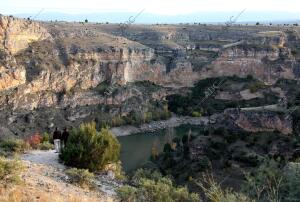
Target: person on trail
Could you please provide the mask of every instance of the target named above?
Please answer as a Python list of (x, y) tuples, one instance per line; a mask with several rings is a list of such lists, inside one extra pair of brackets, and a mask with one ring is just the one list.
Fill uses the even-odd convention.
[(61, 141), (63, 141), (63, 147), (66, 147), (67, 141), (69, 137), (69, 133), (67, 128), (65, 128), (63, 132), (61, 137)]
[(61, 149), (61, 133), (56, 126), (54, 133), (53, 132), (53, 136), (54, 144), (56, 153), (59, 153)]

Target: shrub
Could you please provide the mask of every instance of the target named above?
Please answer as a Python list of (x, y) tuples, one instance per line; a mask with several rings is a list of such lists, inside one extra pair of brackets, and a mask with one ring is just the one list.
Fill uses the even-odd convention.
[(123, 120), (121, 116), (115, 116), (117, 117), (113, 117), (111, 120), (111, 126), (115, 127), (120, 126), (125, 124), (125, 120)]
[(201, 112), (193, 111), (192, 114), (193, 117), (201, 117), (202, 116)]
[(93, 179), (94, 181), (94, 174), (89, 172), (87, 169), (82, 169), (72, 168), (67, 170), (66, 169), (66, 174), (67, 174), (70, 180), (70, 182), (79, 185), (81, 187), (86, 188), (90, 188), (94, 186)]
[(39, 144), (42, 142), (43, 138), (39, 133), (35, 133), (35, 134), (25, 139), (25, 142), (29, 144), (33, 149), (37, 149)]
[(7, 139), (1, 140), (0, 145), (0, 147), (4, 155), (6, 155), (10, 153), (21, 153), (27, 150), (29, 150), (30, 146), (30, 145), (25, 142), (21, 139), (17, 139), (9, 138), (11, 139)]
[(15, 160), (9, 160), (2, 157), (0, 157), (0, 184), (5, 185), (5, 186), (10, 184), (17, 183), (20, 181), (19, 175), (23, 168), (23, 166), (19, 161)]
[(99, 133), (96, 129), (96, 123), (88, 123), (86, 124), (82, 124), (79, 128), (72, 131), (68, 140), (66, 147), (62, 151), (60, 158), (64, 161), (66, 165), (79, 168), (83, 168), (88, 169), (91, 171), (102, 171), (106, 164), (114, 163), (118, 163), (120, 154), (120, 145), (118, 141), (109, 130), (108, 128), (102, 128)]
[(235, 142), (239, 139), (239, 135), (236, 133), (232, 132), (230, 133), (226, 133), (224, 136), (225, 140), (230, 144), (234, 143)]
[(140, 201), (151, 202), (172, 201), (179, 202), (183, 201), (190, 202), (199, 201), (199, 196), (193, 193), (189, 193), (187, 187), (175, 187), (171, 179), (167, 177), (163, 177), (159, 172), (153, 172), (146, 170), (139, 169), (135, 174), (132, 179), (133, 187), (128, 186), (122, 187), (118, 190), (118, 194), (122, 201)]
[(171, 153), (173, 151), (172, 147), (170, 143), (166, 143), (164, 146), (163, 151), (165, 153)]
[(265, 161), (255, 170), (251, 173), (246, 173), (245, 176), (247, 182), (244, 187), (245, 192), (251, 197), (254, 198), (259, 201), (280, 201), (279, 194), (279, 192), (282, 187), (283, 176), (280, 163), (272, 159), (265, 159)]
[(203, 155), (201, 157), (200, 155), (197, 159), (196, 168), (199, 170), (205, 170), (209, 168), (211, 168), (211, 162), (209, 158), (207, 156)]
[(262, 82), (257, 82), (249, 86), (250, 92), (252, 93), (256, 93), (258, 90), (266, 88), (266, 85)]
[(106, 95), (103, 93), (107, 92), (107, 90), (109, 86), (110, 85), (106, 82), (104, 82), (100, 84), (96, 87), (93, 89), (96, 91), (101, 95)]
[(37, 146), (38, 149), (43, 150), (49, 150), (54, 149), (54, 145), (46, 141), (41, 143)]
[(235, 192), (230, 189), (227, 189), (223, 190), (220, 185), (220, 184), (215, 181), (214, 177), (210, 174), (204, 174), (201, 182), (196, 182), (201, 188), (204, 193), (205, 197), (209, 200), (207, 201), (216, 202), (248, 202), (253, 201), (242, 193)]
[(123, 201), (129, 202), (133, 202), (136, 201), (137, 191), (137, 189), (131, 186), (126, 185), (121, 187), (120, 187), (117, 192), (119, 198)]
[(156, 160), (159, 155), (159, 146), (157, 141), (155, 141), (152, 143), (151, 154), (151, 158), (152, 160)]
[(155, 181), (157, 181), (163, 177), (161, 173), (156, 171), (152, 171), (147, 169), (138, 169), (134, 174), (132, 178), (132, 182), (135, 184), (138, 184), (140, 179), (147, 178), (147, 179), (151, 179)]
[(51, 135), (46, 132), (42, 134), (42, 142), (46, 142), (53, 143), (53, 139), (52, 135)]
[(282, 192), (283, 190), (283, 195), (286, 200), (286, 201), (294, 199), (300, 199), (300, 167), (298, 163), (289, 163), (284, 170), (284, 178)]

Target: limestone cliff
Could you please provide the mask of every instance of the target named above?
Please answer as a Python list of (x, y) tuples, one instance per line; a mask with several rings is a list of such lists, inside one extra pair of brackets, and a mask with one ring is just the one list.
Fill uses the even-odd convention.
[(263, 110), (259, 111), (247, 110), (243, 110), (229, 109), (224, 111), (224, 112), (217, 122), (220, 124), (229, 126), (230, 124), (232, 128), (242, 129), (249, 132), (275, 131), (279, 131), (284, 134), (290, 134), (293, 132), (293, 128), (291, 119), (287, 118), (287, 115), (280, 115), (277, 113), (270, 111)]
[[(292, 54), (290, 34), (281, 29), (273, 27), (258, 28), (249, 26), (244, 28), (236, 27), (225, 31), (219, 26), (187, 26), (177, 25), (155, 26), (133, 25), (122, 33), (118, 25), (85, 24), (60, 22), (36, 22), (8, 17), (0, 16), (0, 100), (2, 112), (0, 116), (3, 124), (13, 128), (20, 123), (31, 121), (31, 117), (35, 117), (32, 123), (42, 125), (41, 128), (48, 127), (53, 127), (53, 120), (57, 120), (61, 123), (71, 125), (68, 120), (92, 120), (96, 115), (105, 111), (102, 107), (107, 105), (111, 107), (109, 113), (128, 113), (132, 110), (142, 110), (141, 108), (149, 108), (151, 102), (162, 100), (166, 94), (172, 94), (179, 89), (192, 86), (197, 80), (209, 77), (228, 75), (246, 76), (250, 74), (256, 78), (267, 83), (273, 83), (280, 78), (289, 78), (298, 79), (300, 66), (296, 56)], [(143, 88), (130, 87), (130, 84), (140, 81), (150, 81), (161, 87), (153, 92)], [(99, 92), (103, 85), (109, 85), (108, 93), (104, 94)], [(44, 110), (49, 112), (49, 117), (42, 117)], [(18, 133), (25, 133), (22, 129), (18, 129)]]
[(0, 16), (0, 49), (4, 49), (13, 54), (17, 53), (19, 51), (27, 48), (29, 44), (36, 41), (40, 41), (46, 39), (50, 37), (46, 29), (45, 29), (36, 22), (29, 20), (24, 20), (12, 17)]
[(26, 72), (24, 67), (22, 66), (18, 66), (15, 59), (11, 56), (10, 56), (3, 51), (0, 50), (0, 91), (1, 91), (16, 87), (26, 82)]

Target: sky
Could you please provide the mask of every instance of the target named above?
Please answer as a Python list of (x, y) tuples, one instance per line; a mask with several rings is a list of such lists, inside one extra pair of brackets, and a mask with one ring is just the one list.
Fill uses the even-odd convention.
[(236, 14), (244, 9), (248, 12), (267, 12), (276, 17), (276, 12), (284, 12), (289, 14), (291, 19), (300, 19), (300, 0), (0, 0), (0, 13), (7, 15), (21, 14), (28, 13), (33, 14), (38, 13), (43, 8), (43, 13), (56, 12), (68, 14), (84, 14), (112, 12), (132, 12), (137, 13), (144, 9), (144, 13), (159, 15), (183, 15), (202, 12), (231, 12)]

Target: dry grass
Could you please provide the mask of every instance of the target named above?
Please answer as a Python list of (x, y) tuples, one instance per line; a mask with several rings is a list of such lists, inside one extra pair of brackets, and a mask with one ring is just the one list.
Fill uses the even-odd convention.
[[(44, 176), (45, 169), (49, 169), (48, 172), (52, 170), (45, 166), (35, 165), (30, 165), (29, 169), (20, 170), (17, 172), (16, 168), (19, 168), (19, 161), (14, 160), (0, 159), (2, 163), (3, 167), (2, 171), (6, 174), (4, 179), (0, 179), (0, 196), (0, 202), (91, 202), (108, 201), (109, 199), (104, 198), (100, 195), (96, 194), (93, 192), (86, 194), (86, 191), (72, 185), (65, 186), (65, 183), (61, 183), (54, 180), (56, 179)], [(17, 179), (17, 177), (22, 176), (20, 179), (20, 183), (10, 183), (14, 181), (7, 179)], [(28, 162), (24, 163), (24, 167), (28, 167)], [(3, 163), (9, 163), (8, 166)], [(1, 186), (2, 185), (7, 185), (5, 186)]]
[(98, 199), (89, 199), (91, 198), (87, 199), (82, 199), (74, 197), (72, 197), (66, 201), (71, 202), (96, 202), (100, 200)]
[(255, 202), (242, 193), (236, 192), (230, 189), (222, 189), (221, 185), (222, 184), (217, 182), (212, 174), (208, 173), (204, 174), (201, 181), (196, 183), (202, 190), (206, 197), (208, 201), (215, 202)]
[(21, 202), (34, 201), (32, 197), (24, 193), (19, 189), (18, 188), (14, 188), (12, 189), (1, 189), (1, 193), (0, 200), (2, 202)]
[(28, 189), (25, 187), (19, 186), (17, 186), (11, 189), (0, 189), (0, 202), (96, 202), (100, 200), (96, 198), (84, 198), (72, 196), (68, 197), (55, 196), (55, 194), (46, 193), (37, 191), (36, 190)]
[(257, 33), (258, 36), (267, 37), (272, 37), (279, 36), (283, 33), (280, 31), (264, 31)]

